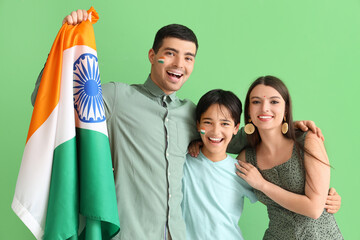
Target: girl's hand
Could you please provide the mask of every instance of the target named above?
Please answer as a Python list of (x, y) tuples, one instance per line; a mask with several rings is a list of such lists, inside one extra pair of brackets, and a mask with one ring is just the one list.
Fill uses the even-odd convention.
[(266, 181), (262, 176), (258, 169), (251, 164), (243, 161), (242, 160), (238, 160), (238, 164), (235, 164), (238, 171), (235, 173), (242, 178), (252, 187), (261, 191), (261, 189), (264, 185)]

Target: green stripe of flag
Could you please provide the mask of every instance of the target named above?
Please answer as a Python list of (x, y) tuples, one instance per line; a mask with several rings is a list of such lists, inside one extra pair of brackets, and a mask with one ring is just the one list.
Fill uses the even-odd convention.
[(57, 147), (54, 151), (49, 197), (48, 204), (44, 237), (45, 240), (67, 239), (74, 235), (77, 235), (78, 229), (78, 214), (79, 210), (78, 183), (78, 170), (76, 156), (76, 142), (74, 138), (65, 142)]
[(109, 239), (117, 234), (120, 229), (120, 225), (118, 217), (114, 180), (113, 176), (110, 151), (108, 137), (102, 133), (91, 130), (76, 128), (77, 137), (60, 145), (55, 149), (54, 154), (51, 181), (44, 239), (77, 239), (79, 213), (86, 217), (86, 223), (84, 231), (80, 234), (80, 239), (91, 239), (89, 240)]
[[(120, 225), (118, 215), (116, 196), (110, 149), (108, 137), (102, 133), (95, 131), (78, 128), (76, 129), (77, 137), (77, 144), (79, 165), (80, 193), (80, 213), (92, 221), (88, 221), (86, 227), (92, 226), (95, 228), (100, 226), (100, 223), (95, 225), (94, 220), (101, 221), (101, 229), (102, 239), (109, 239), (117, 234), (120, 229)], [(94, 229), (92, 230), (86, 229), (86, 239), (94, 239), (98, 240), (100, 238), (89, 238), (88, 233), (93, 232), (98, 232)]]

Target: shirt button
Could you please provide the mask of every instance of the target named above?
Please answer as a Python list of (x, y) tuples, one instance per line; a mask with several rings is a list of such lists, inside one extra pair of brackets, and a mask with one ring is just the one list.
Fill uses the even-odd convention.
[(168, 118), (166, 118), (165, 121), (168, 122)]
[(166, 153), (167, 158), (169, 155), (169, 153)]
[(169, 194), (169, 198), (171, 198), (171, 194)]

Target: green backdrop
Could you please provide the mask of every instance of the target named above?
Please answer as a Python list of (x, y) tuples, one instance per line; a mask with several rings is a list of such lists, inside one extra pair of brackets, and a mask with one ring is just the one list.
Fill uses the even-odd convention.
[[(358, 206), (360, 178), (359, 172), (360, 162), (360, 150), (358, 136), (360, 132), (358, 121), (360, 115), (356, 94), (359, 94), (360, 58), (360, 0), (304, 0), (300, 1), (278, 0), (207, 0), (202, 1), (190, 0), (174, 1), (170, 0), (90, 1), (0, 0), (0, 15), (1, 35), (0, 39), (1, 107), (0, 155), (1, 165), (0, 239), (34, 239), (30, 232), (10, 209), (32, 111), (30, 96), (37, 76), (44, 64), (51, 46), (60, 27), (63, 17), (78, 8), (89, 9), (92, 4), (100, 15), (100, 20), (94, 25), (102, 82), (119, 81), (130, 83), (142, 83), (151, 69), (146, 55), (151, 46), (155, 32), (161, 27), (170, 23), (179, 23), (189, 26), (197, 34), (200, 46), (193, 74), (178, 94), (181, 98), (189, 98), (196, 103), (202, 94), (211, 89), (220, 88), (233, 91), (243, 100), (250, 82), (260, 75), (272, 74), (281, 78), (288, 86), (293, 98), (295, 120), (307, 119), (314, 120), (324, 133), (326, 146), (332, 166), (331, 185), (342, 195), (342, 207), (336, 218), (345, 239), (360, 239), (358, 216), (360, 212)], [(268, 222), (265, 208), (261, 203), (251, 204), (247, 201), (240, 225), (246, 239), (261, 239)]]

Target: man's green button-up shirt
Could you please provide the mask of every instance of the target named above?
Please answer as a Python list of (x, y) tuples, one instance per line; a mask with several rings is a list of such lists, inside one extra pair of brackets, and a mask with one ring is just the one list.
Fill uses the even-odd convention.
[(157, 240), (163, 239), (168, 230), (171, 234), (173, 240), (185, 240), (185, 227), (181, 211), (183, 166), (189, 142), (199, 136), (196, 130), (195, 113), (195, 106), (190, 100), (180, 100), (175, 93), (167, 96), (149, 77), (143, 85), (131, 85), (115, 82), (102, 85), (103, 97), (106, 109), (107, 124), (114, 169), (117, 199), (121, 230), (116, 239), (144, 239)]

